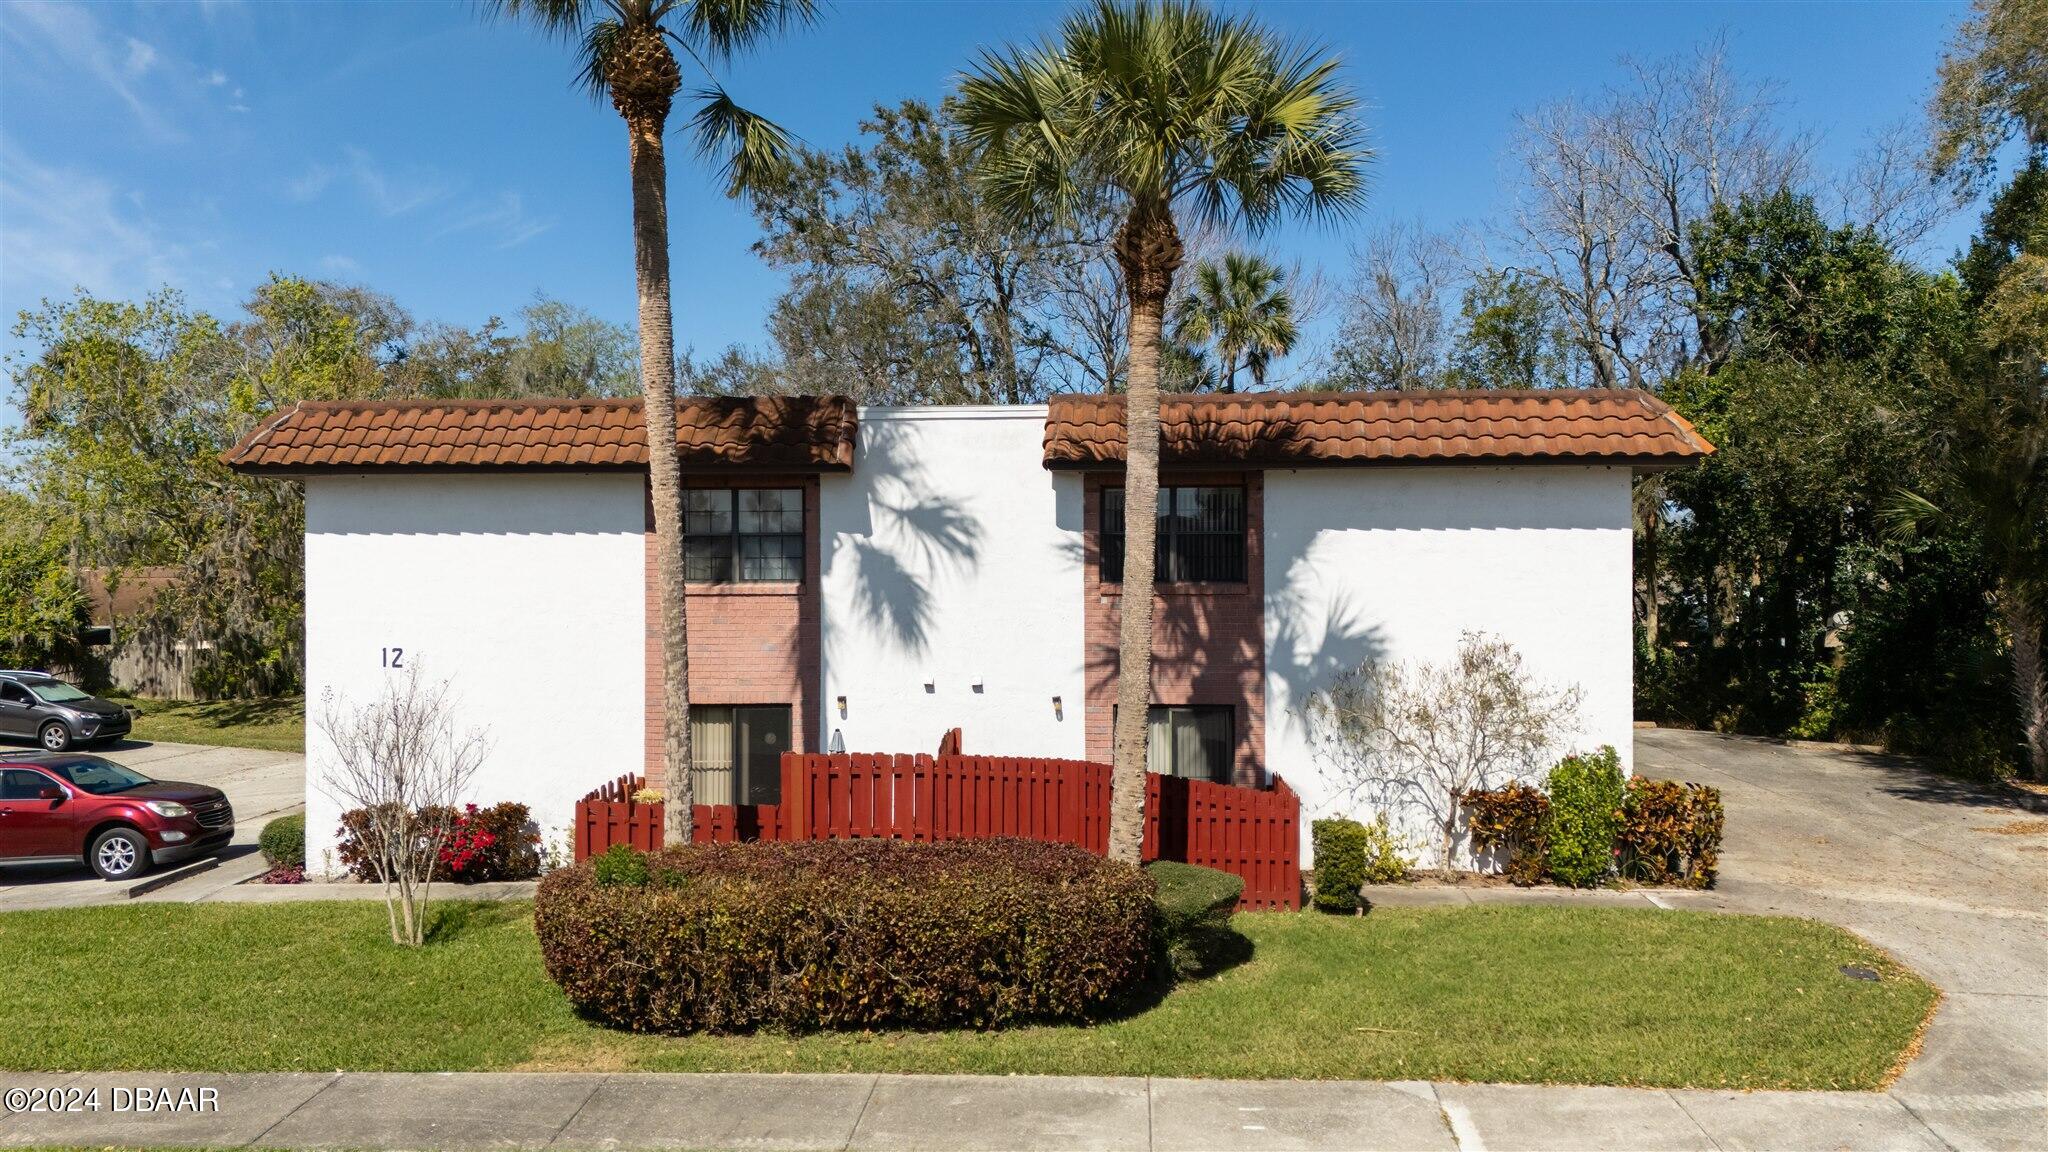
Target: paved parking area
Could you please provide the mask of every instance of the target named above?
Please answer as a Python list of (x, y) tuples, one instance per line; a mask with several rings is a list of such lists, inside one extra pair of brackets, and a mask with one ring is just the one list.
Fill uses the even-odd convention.
[(1995, 793), (1928, 772), (1905, 760), (1844, 749), (1693, 732), (1650, 730), (1636, 733), (1637, 769), (1651, 775), (1699, 781), (1722, 788), (1728, 827), (1720, 883), (1716, 891), (1663, 897), (1673, 905), (1804, 916), (1841, 925), (1886, 949), (1940, 987), (1945, 995), (1916, 1059), (1889, 1093), (1952, 1148), (2048, 1148), (2048, 821), (2039, 800)]
[[(221, 788), (235, 806), (237, 831), (233, 843), (222, 854), (223, 860), (246, 861), (254, 854), (257, 834), (270, 819), (304, 807), (304, 755), (297, 753), (165, 743), (124, 742), (110, 747), (89, 750), (155, 778), (203, 784)], [(0, 866), (0, 910), (125, 902), (127, 885), (111, 884), (98, 878), (83, 865)]]

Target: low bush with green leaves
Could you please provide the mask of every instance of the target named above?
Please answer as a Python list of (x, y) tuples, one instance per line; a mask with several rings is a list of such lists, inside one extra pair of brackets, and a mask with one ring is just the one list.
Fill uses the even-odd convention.
[(1645, 883), (1696, 888), (1713, 888), (1724, 824), (1724, 814), (1719, 789), (1704, 785), (1633, 777), (1627, 783), (1622, 824), (1618, 837), (1618, 864), (1624, 878)]
[(1218, 967), (1227, 946), (1235, 941), (1229, 925), (1244, 891), (1243, 878), (1219, 870), (1172, 861), (1154, 861), (1143, 869), (1155, 881), (1155, 926), (1160, 968), (1178, 979), (1200, 976)]
[(1555, 882), (1575, 887), (1597, 886), (1612, 873), (1623, 817), (1625, 786), (1617, 752), (1608, 745), (1595, 753), (1569, 756), (1551, 770), (1548, 782), (1550, 817), (1545, 837), (1548, 869)]
[(267, 823), (259, 834), (258, 843), (263, 856), (273, 869), (288, 868), (303, 868), (305, 863), (305, 817), (303, 813), (295, 813), (274, 819)]
[(621, 880), (613, 854), (551, 873), (540, 882), (533, 917), (546, 970), (580, 1011), (620, 1028), (665, 1033), (740, 1032), (762, 1029), (996, 1027), (1017, 1022), (1089, 1019), (1123, 1002), (1145, 981), (1153, 957), (1154, 881), (1142, 870), (1068, 846), (1007, 838), (929, 843), (876, 840), (695, 844), (646, 855), (644, 883)]
[(1414, 865), (1401, 838), (1392, 830), (1385, 813), (1379, 813), (1370, 825), (1346, 818), (1327, 818), (1312, 823), (1312, 843), (1315, 856), (1313, 906), (1325, 911), (1340, 912), (1353, 911), (1361, 906), (1360, 887), (1367, 884), (1398, 883), (1407, 879)]
[(1547, 833), (1551, 812), (1550, 800), (1542, 790), (1515, 780), (1503, 788), (1467, 793), (1464, 800), (1467, 823), (1474, 851), (1492, 854), (1505, 876), (1518, 885), (1530, 887), (1547, 879)]

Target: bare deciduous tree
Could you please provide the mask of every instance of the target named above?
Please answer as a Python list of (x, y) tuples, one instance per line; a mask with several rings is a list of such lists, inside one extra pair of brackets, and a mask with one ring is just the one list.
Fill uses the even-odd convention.
[(1457, 306), (1457, 293), (1464, 276), (1461, 258), (1452, 238), (1415, 224), (1393, 224), (1372, 232), (1352, 253), (1352, 277), (1341, 303), (1344, 315), (1331, 373), (1332, 381), (1353, 389), (1416, 389), (1442, 386), (1451, 342), (1448, 316)]
[(1452, 659), (1441, 663), (1368, 661), (1342, 675), (1310, 699), (1304, 711), (1313, 752), (1331, 771), (1348, 796), (1365, 801), (1382, 812), (1423, 814), (1440, 837), (1440, 867), (1452, 866), (1465, 794), (1499, 787), (1513, 779), (1536, 779), (1574, 732), (1582, 691), (1577, 685), (1557, 689), (1532, 679), (1519, 653), (1507, 641), (1481, 633), (1465, 632)]
[(318, 788), (345, 811), (360, 810), (365, 814), (356, 841), (383, 886), (393, 942), (416, 947), (423, 942), (433, 871), (453, 828), (432, 813), (453, 809), (465, 796), (489, 748), (484, 732), (456, 727), (448, 682), (426, 682), (416, 666), (388, 683), (381, 697), (366, 704), (354, 705), (330, 691), (323, 696), (318, 730), (327, 747), (326, 762), (318, 767)]

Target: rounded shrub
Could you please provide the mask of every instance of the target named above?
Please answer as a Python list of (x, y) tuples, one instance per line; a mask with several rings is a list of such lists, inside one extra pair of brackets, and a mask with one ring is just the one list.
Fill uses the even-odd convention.
[(1173, 861), (1156, 861), (1144, 867), (1156, 884), (1155, 923), (1161, 970), (1179, 979), (1198, 976), (1217, 967), (1223, 945), (1230, 942), (1230, 922), (1243, 893), (1243, 878), (1219, 870)]
[(1545, 835), (1548, 869), (1555, 882), (1576, 887), (1592, 886), (1606, 878), (1613, 867), (1625, 800), (1624, 780), (1616, 751), (1610, 745), (1593, 754), (1569, 756), (1552, 769), (1548, 782), (1550, 813)]
[(841, 1027), (991, 1027), (1019, 1021), (1087, 1018), (1109, 1008), (1144, 981), (1151, 955), (1154, 883), (1141, 870), (1064, 845), (997, 839), (929, 843), (871, 840), (692, 845), (645, 856), (645, 871), (587, 862), (546, 875), (535, 898), (535, 925), (546, 969), (580, 1011), (617, 1027), (654, 1032), (736, 1032), (771, 1026), (797, 1031)]
[(305, 861), (305, 817), (302, 812), (275, 818), (267, 823), (259, 834), (259, 847), (265, 859), (274, 868), (303, 868)]

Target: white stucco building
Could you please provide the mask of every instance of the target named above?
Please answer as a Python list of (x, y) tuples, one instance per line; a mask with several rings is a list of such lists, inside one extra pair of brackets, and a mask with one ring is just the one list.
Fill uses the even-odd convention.
[[(1303, 797), (1303, 821), (1350, 808), (1335, 775), (1312, 755), (1301, 711), (1309, 696), (1364, 660), (1445, 660), (1467, 630), (1507, 639), (1540, 679), (1583, 692), (1574, 746), (1631, 749), (1631, 475), (1685, 464), (1712, 448), (1646, 393), (1553, 392), (1172, 397), (1162, 419), (1162, 509), (1151, 745), (1154, 770), (1261, 787), (1280, 774)], [(859, 409), (834, 398), (684, 400), (680, 441), (688, 489), (692, 722), (699, 799), (771, 803), (782, 750), (930, 751), (945, 729), (963, 728), (970, 752), (1108, 760), (1121, 588), (1122, 410), (1120, 398), (1062, 397), (1045, 406)], [(300, 405), (267, 422), (227, 456), (236, 468), (300, 480), (306, 492), (309, 863), (318, 869), (339, 815), (322, 790), (321, 700), (368, 701), (404, 667), (450, 683), (464, 723), (488, 730), (492, 750), (475, 799), (524, 801), (545, 829), (566, 824), (575, 798), (624, 772), (660, 773), (659, 608), (639, 406), (626, 400)]]

